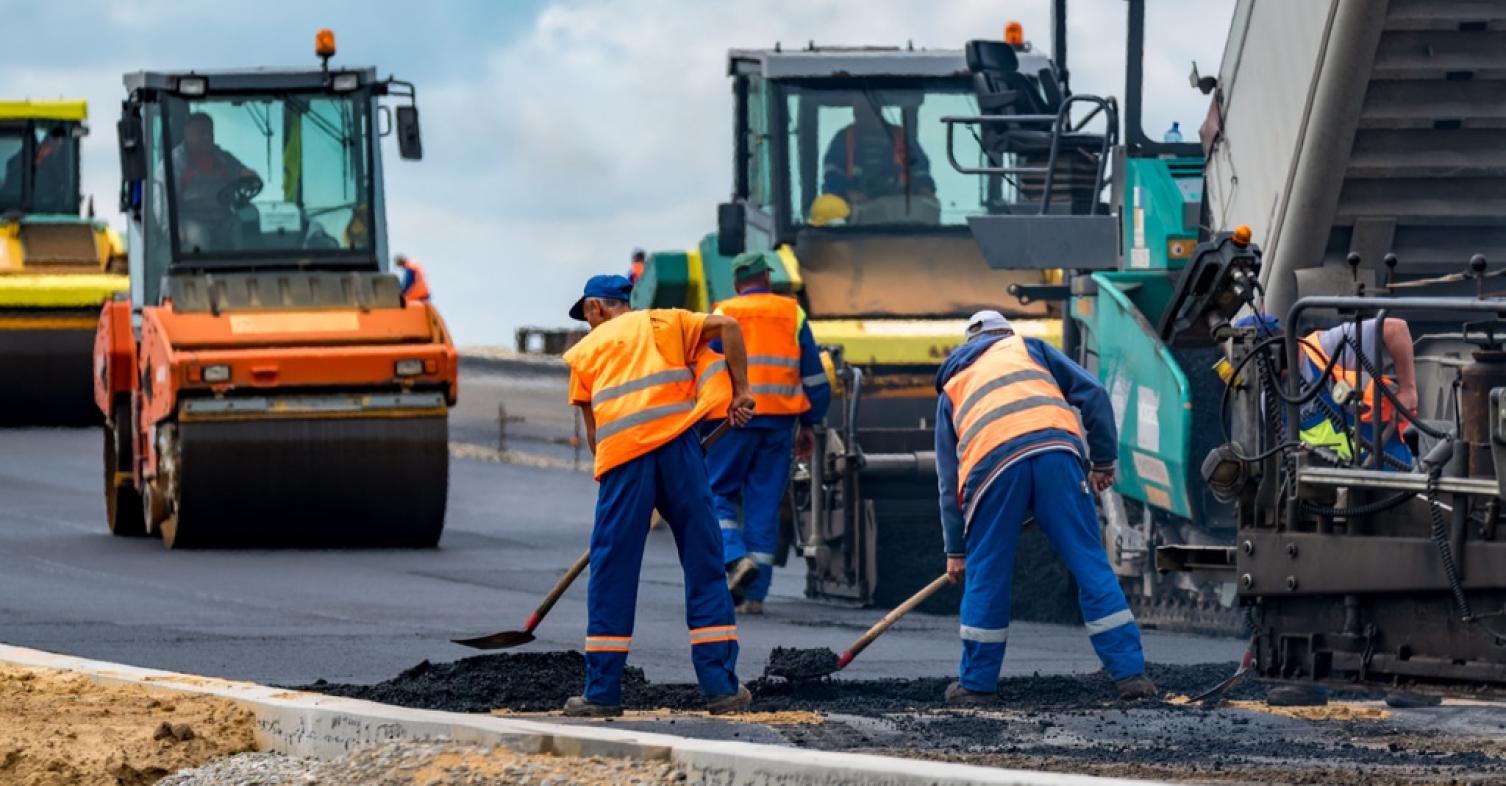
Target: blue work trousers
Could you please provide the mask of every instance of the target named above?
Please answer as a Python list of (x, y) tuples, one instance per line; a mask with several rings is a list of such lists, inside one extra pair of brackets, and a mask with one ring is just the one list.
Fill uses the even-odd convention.
[(1103, 547), (1093, 498), (1079, 458), (1069, 451), (1052, 451), (1021, 459), (1006, 469), (983, 492), (972, 517), (966, 539), (965, 591), (961, 606), (961, 685), (971, 691), (994, 693), (1004, 659), (1010, 619), (1012, 580), (1018, 539), (1026, 511), (1034, 511), (1035, 521), (1077, 581), (1082, 614), (1091, 642), (1106, 670), (1115, 681), (1144, 672), (1140, 633)]
[(771, 585), (773, 565), (778, 544), (780, 509), (791, 470), (794, 433), (789, 427), (760, 427), (754, 426), (731, 430), (707, 451), (707, 462), (716, 511), (722, 534), (724, 564), (746, 556), (752, 558), (759, 566), (759, 574), (745, 590), (746, 600), (761, 602), (766, 599)]
[(692, 659), (701, 689), (708, 695), (732, 695), (739, 689), (735, 669), (738, 648), (732, 601), (726, 585), (720, 534), (710, 495), (703, 453), (693, 432), (688, 431), (662, 447), (607, 472), (601, 477), (591, 544), (586, 651), (587, 669), (585, 698), (599, 704), (621, 704), (621, 678), (632, 636), (640, 571), (652, 513), (657, 508), (673, 533), (684, 575), (687, 623), (690, 633)]

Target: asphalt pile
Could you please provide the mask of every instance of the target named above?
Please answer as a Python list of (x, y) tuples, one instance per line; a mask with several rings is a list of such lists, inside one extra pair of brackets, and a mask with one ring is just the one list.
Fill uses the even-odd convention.
[[(443, 664), (424, 661), (389, 680), (372, 685), (338, 684), (321, 680), (297, 689), (418, 708), (465, 712), (487, 712), (498, 709), (528, 712), (558, 710), (568, 697), (579, 694), (584, 683), (585, 657), (577, 651), (485, 654)], [(767, 675), (748, 682), (758, 711), (807, 710), (875, 717), (897, 712), (940, 708), (948, 677), (870, 680), (852, 679), (789, 680)], [(1090, 675), (1011, 677), (1000, 682), (1001, 703), (1014, 709), (1096, 707), (1115, 702), (1114, 686), (1105, 674)], [(651, 684), (640, 669), (628, 666), (623, 677), (624, 705), (631, 709), (699, 709), (704, 701), (696, 684)], [(1150, 673), (1164, 692), (1191, 694), (1207, 688), (1234, 672), (1236, 663), (1189, 666), (1150, 666)], [(771, 668), (783, 659), (793, 658), (796, 666), (833, 664), (830, 650), (786, 650), (771, 661)], [(1230, 693), (1229, 698), (1259, 698), (1265, 689), (1247, 682)]]

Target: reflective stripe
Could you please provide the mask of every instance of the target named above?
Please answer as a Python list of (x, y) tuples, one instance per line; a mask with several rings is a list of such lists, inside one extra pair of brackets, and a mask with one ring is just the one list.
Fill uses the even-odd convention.
[(751, 392), (757, 394), (787, 396), (794, 396), (803, 393), (802, 388), (798, 385), (756, 384), (750, 386)]
[(829, 385), (829, 379), (825, 372), (822, 372), (813, 374), (803, 377), (801, 381), (803, 385), (811, 387), (822, 385)]
[(960, 428), (965, 421), (967, 415), (978, 402), (990, 393), (1003, 387), (1020, 382), (1034, 380), (1056, 384), (1054, 378), (1043, 372), (1031, 369), (1026, 369), (1013, 372), (997, 378), (980, 387), (969, 396), (956, 411), (954, 415), (954, 423)]
[(696, 392), (699, 394), (704, 385), (726, 369), (726, 363), (725, 359), (719, 359), (706, 366), (696, 384)]
[(1105, 632), (1135, 622), (1132, 612), (1128, 608), (1095, 620), (1085, 622), (1084, 624), (1090, 636)]
[(723, 626), (712, 626), (689, 630), (690, 642), (692, 646), (737, 640), (736, 625), (725, 625)]
[(598, 443), (626, 429), (672, 415), (688, 412), (694, 409), (695, 401), (683, 401), (644, 409), (613, 421), (598, 428), (596, 436)]
[(629, 651), (632, 636), (587, 636), (585, 642), (585, 651), (590, 652), (618, 652), (625, 653)]
[(750, 355), (747, 359), (748, 365), (752, 365), (781, 367), (798, 369), (800, 364), (799, 358), (793, 358), (784, 356), (772, 355)]
[(726, 530), (739, 530), (743, 528), (740, 522), (736, 520), (723, 519), (719, 521), (720, 528)]
[(970, 442), (987, 425), (1004, 417), (1023, 411), (1040, 407), (1055, 407), (1072, 412), (1072, 408), (1062, 399), (1049, 396), (1033, 396), (1014, 401), (991, 410), (978, 418), (961, 437), (958, 447), (959, 454), (965, 453)]
[(996, 629), (979, 628), (965, 625), (960, 625), (959, 635), (962, 640), (986, 643), (1003, 643), (1007, 641), (1008, 635), (1008, 627)]
[(596, 392), (593, 396), (591, 402), (593, 407), (598, 406), (607, 401), (650, 387), (684, 381), (689, 381), (694, 377), (688, 368), (681, 369), (677, 368), (659, 372)]
[(773, 553), (759, 552), (755, 552), (749, 551), (747, 554), (755, 563), (766, 566), (774, 564), (775, 555)]

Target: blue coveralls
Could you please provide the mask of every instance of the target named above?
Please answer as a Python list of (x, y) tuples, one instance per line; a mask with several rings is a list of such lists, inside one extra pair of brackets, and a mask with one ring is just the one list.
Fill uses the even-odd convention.
[[(780, 506), (791, 471), (795, 423), (810, 427), (822, 421), (829, 406), (831, 392), (818, 347), (802, 315), (799, 335), (802, 387), (812, 408), (800, 415), (756, 415), (745, 428), (731, 430), (707, 451), (707, 465), (723, 542), (723, 563), (730, 563), (747, 555), (760, 565), (758, 574), (743, 593), (746, 600), (764, 602), (770, 589), (778, 537)], [(742, 295), (769, 291), (761, 288), (744, 289)], [(712, 347), (720, 352), (719, 342), (713, 342)]]
[[(592, 534), (588, 592), (587, 667), (585, 698), (595, 704), (621, 704), (621, 678), (633, 629), (640, 568), (653, 510), (659, 510), (673, 533), (684, 575), (687, 623), (691, 632), (692, 658), (701, 690), (708, 695), (732, 695), (738, 690), (735, 666), (738, 652), (734, 613), (721, 558), (721, 541), (709, 490), (703, 453), (692, 429), (686, 431), (669, 443), (604, 473), (600, 479), (595, 524)], [(593, 646), (617, 647), (621, 651), (592, 651)]]
[[(953, 352), (938, 374), (936, 455), (945, 546), (948, 556), (966, 557), (965, 589), (961, 607), (961, 685), (972, 692), (995, 692), (1008, 638), (1015, 550), (1025, 514), (1033, 510), (1036, 522), (1077, 581), (1081, 610), (1092, 645), (1110, 676), (1117, 681), (1144, 672), (1140, 633), (1104, 550), (1092, 493), (1084, 473), (1081, 442), (1069, 432), (1049, 428), (1023, 435), (994, 448), (970, 473), (964, 485), (967, 493), (959, 505), (957, 492), (958, 450), (951, 401), (941, 390), (953, 376), (973, 363), (1001, 335), (981, 334)], [(1052, 375), (1066, 400), (1080, 411), (1095, 469), (1112, 469), (1117, 456), (1117, 430), (1107, 394), (1097, 380), (1049, 344), (1032, 338), (1024, 339), (1031, 357)]]

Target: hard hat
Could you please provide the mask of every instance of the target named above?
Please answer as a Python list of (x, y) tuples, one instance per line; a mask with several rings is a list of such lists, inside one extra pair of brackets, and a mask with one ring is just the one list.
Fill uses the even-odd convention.
[(839, 195), (828, 193), (823, 193), (815, 198), (811, 204), (807, 222), (814, 226), (823, 226), (838, 221), (847, 219), (851, 212), (848, 202)]

